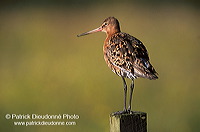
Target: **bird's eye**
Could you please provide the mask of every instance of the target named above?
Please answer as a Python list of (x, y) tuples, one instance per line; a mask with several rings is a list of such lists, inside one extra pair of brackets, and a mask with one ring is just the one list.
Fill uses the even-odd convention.
[(103, 25), (103, 26), (107, 26), (109, 24), (105, 22)]

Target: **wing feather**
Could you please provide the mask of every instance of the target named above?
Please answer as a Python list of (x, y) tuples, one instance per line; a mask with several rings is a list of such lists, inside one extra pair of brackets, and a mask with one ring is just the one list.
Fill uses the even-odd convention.
[(124, 76), (128, 78), (135, 79), (133, 78), (141, 77), (151, 79), (157, 79), (157, 73), (149, 61), (149, 58), (148, 53), (145, 47), (141, 41), (134, 37), (128, 34), (122, 32), (115, 34), (111, 37), (109, 42), (109, 46), (107, 46), (107, 51), (106, 55), (109, 59), (108, 61), (117, 68), (119, 69), (114, 71), (114, 72), (120, 76)]

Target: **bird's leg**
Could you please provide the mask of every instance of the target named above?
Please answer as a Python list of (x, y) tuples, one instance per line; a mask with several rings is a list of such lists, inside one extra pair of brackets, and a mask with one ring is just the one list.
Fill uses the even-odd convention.
[(126, 105), (127, 91), (127, 85), (125, 80), (123, 76), (122, 78), (124, 87), (124, 112), (127, 112)]
[(132, 82), (130, 86), (130, 97), (128, 109), (128, 112), (131, 112), (131, 107), (132, 97), (134, 86), (134, 80), (132, 78)]
[(122, 111), (115, 112), (111, 115), (116, 115), (127, 114), (128, 112), (126, 108), (126, 104), (127, 90), (127, 85), (125, 80), (123, 76), (122, 78), (124, 87), (124, 110)]

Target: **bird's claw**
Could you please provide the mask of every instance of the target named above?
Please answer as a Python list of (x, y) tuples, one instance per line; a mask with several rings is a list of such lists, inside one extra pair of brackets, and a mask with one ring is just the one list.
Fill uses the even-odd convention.
[(132, 111), (128, 109), (129, 110), (126, 109), (122, 111), (113, 112), (111, 115), (117, 115), (130, 114), (132, 113)]

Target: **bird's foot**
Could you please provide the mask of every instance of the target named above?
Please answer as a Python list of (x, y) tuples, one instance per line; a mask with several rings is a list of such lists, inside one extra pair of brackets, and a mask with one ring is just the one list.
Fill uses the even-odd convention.
[(136, 111), (131, 111), (131, 108), (129, 106), (128, 109), (125, 109), (122, 111), (113, 112), (111, 115), (119, 115), (128, 114), (132, 114)]
[(129, 112), (126, 108), (125, 110), (121, 111), (114, 112), (110, 115), (119, 115), (126, 114), (130, 114), (130, 110)]
[(131, 110), (131, 106), (129, 106), (127, 110), (130, 115), (132, 111)]

